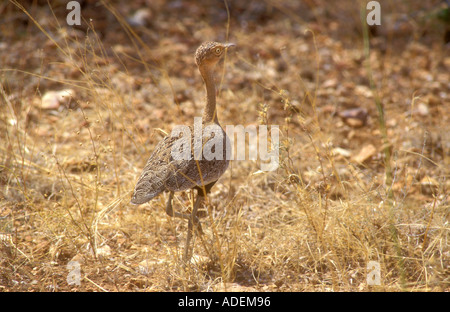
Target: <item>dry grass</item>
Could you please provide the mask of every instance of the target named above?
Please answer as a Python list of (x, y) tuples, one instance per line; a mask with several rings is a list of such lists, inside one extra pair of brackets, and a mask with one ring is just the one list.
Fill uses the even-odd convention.
[[(438, 19), (433, 18), (437, 5), (410, 1), (400, 5), (382, 2), (387, 14), (382, 27), (372, 31), (369, 50), (364, 44), (359, 8), (350, 1), (340, 1), (340, 7), (327, 8), (324, 1), (251, 2), (247, 5), (231, 3), (229, 8), (208, 4), (151, 2), (149, 9), (152, 15), (148, 27), (130, 27), (123, 16), (130, 16), (140, 5), (121, 6), (119, 1), (97, 7), (89, 2), (83, 9), (83, 27), (66, 26), (64, 1), (55, 1), (52, 7), (39, 2), (21, 8), (15, 1), (0, 6), (0, 11), (9, 22), (2, 25), (0, 111), (0, 286), (2, 291), (223, 291), (449, 291), (449, 172), (450, 60)], [(273, 172), (259, 172), (259, 161), (235, 161), (208, 197), (208, 215), (203, 219), (204, 241), (196, 237), (193, 263), (185, 269), (180, 262), (187, 228), (186, 222), (165, 216), (165, 194), (138, 208), (129, 204), (131, 190), (153, 147), (175, 124), (189, 124), (200, 114), (204, 90), (193, 60), (193, 52), (202, 40), (227, 40), (238, 44), (237, 53), (227, 56), (220, 81), (219, 113), (223, 124), (245, 125), (257, 123), (281, 126), (280, 168)], [(50, 90), (72, 89), (73, 97), (66, 97), (53, 109), (43, 109), (43, 96)], [(366, 108), (369, 118), (359, 127), (342, 119), (339, 113), (350, 107)], [(381, 285), (367, 285), (368, 262), (380, 262)], [(78, 261), (81, 271), (81, 285), (68, 285), (69, 261)], [(179, 193), (173, 202), (178, 210), (190, 209), (192, 193)], [(376, 149), (358, 164), (357, 156), (368, 144)]]

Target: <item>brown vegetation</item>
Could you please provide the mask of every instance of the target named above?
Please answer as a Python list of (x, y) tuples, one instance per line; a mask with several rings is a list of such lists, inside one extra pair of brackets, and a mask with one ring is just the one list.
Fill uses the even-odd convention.
[[(382, 25), (365, 28), (359, 11), (366, 2), (339, 1), (332, 5), (323, 0), (293, 1), (92, 1), (82, 2), (82, 26), (67, 26), (65, 1), (33, 1), (23, 7), (14, 1), (0, 4), (2, 18), (0, 52), (0, 291), (229, 291), (449, 291), (449, 214), (450, 90), (449, 23), (442, 17), (446, 7), (438, 1), (382, 1)], [(274, 172), (260, 172), (258, 161), (233, 161), (208, 198), (208, 213), (202, 220), (205, 240), (195, 239), (193, 264), (184, 269), (181, 259), (187, 223), (164, 214), (167, 193), (138, 208), (130, 204), (130, 196), (139, 174), (156, 143), (177, 124), (190, 124), (202, 111), (204, 89), (192, 56), (197, 46), (207, 40), (237, 43), (236, 52), (226, 58), (220, 70), (218, 107), (222, 125), (279, 124), (281, 131), (280, 167)], [(369, 261), (380, 263), (380, 285), (367, 285)], [(192, 193), (186, 192), (174, 197), (174, 208), (181, 212), (191, 206)], [(67, 283), (72, 261), (79, 261), (81, 278), (79, 286)], [(210, 258), (208, 252), (214, 251), (218, 257)]]

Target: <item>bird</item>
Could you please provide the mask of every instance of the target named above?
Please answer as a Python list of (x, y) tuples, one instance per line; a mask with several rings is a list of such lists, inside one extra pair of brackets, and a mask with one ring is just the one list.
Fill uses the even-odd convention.
[[(228, 168), (229, 160), (227, 149), (229, 145), (229, 139), (219, 122), (216, 107), (216, 87), (214, 77), (214, 70), (216, 65), (223, 57), (229, 48), (235, 47), (235, 43), (224, 43), (208, 41), (201, 44), (195, 52), (195, 62), (203, 80), (206, 91), (206, 98), (201, 121), (201, 130), (211, 134), (205, 139), (201, 133), (202, 141), (200, 147), (204, 148), (208, 143), (221, 143), (212, 145), (210, 152), (217, 156), (211, 159), (206, 153), (197, 154), (195, 132), (195, 126), (190, 126), (185, 138), (189, 144), (195, 148), (187, 151), (189, 157), (174, 157), (174, 150), (180, 147), (175, 143), (182, 138), (182, 135), (172, 133), (164, 137), (156, 146), (149, 158), (138, 179), (130, 202), (135, 205), (144, 204), (164, 192), (169, 192), (165, 210), (169, 216), (188, 220), (188, 230), (183, 258), (186, 263), (191, 257), (191, 252), (189, 248), (195, 225), (199, 234), (203, 233), (197, 213), (201, 203), (210, 192), (212, 187)], [(197, 195), (191, 213), (182, 213), (174, 211), (172, 204), (173, 197), (175, 192), (185, 191), (191, 189), (197, 190)]]

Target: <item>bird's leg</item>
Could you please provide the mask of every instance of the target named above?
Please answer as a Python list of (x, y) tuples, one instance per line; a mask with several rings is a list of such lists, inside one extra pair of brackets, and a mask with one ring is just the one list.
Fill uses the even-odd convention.
[(195, 225), (196, 225), (198, 233), (201, 234), (203, 234), (202, 226), (198, 217), (198, 209), (203, 199), (203, 197), (201, 196), (197, 196), (196, 201), (194, 204), (194, 205), (193, 209), (191, 213), (191, 218), (188, 220), (191, 222)]
[[(192, 210), (191, 214), (186, 214), (173, 211), (172, 203), (174, 192), (169, 192), (169, 198), (166, 204), (166, 212), (169, 216), (174, 217), (182, 218), (188, 220), (188, 230), (184, 254), (184, 261), (186, 264), (188, 260), (190, 260), (192, 252), (192, 248), (190, 248), (190, 243), (192, 239), (193, 234), (193, 226), (195, 225), (199, 234), (202, 235), (203, 231), (198, 216), (198, 209), (201, 203), (205, 197), (210, 191), (215, 182), (213, 182), (203, 187), (198, 186), (194, 188), (197, 189), (197, 197)], [(208, 250), (205, 245), (205, 248), (209, 254)]]
[(193, 225), (195, 224), (199, 233), (199, 234), (203, 234), (202, 228), (199, 220), (197, 216), (198, 208), (203, 198), (202, 196), (197, 195), (197, 197), (192, 211), (188, 222), (188, 230), (185, 248), (184, 257), (184, 262), (185, 262), (189, 261), (192, 253), (192, 249), (190, 247), (190, 242), (193, 235)]
[(186, 219), (190, 220), (191, 216), (190, 214), (185, 214), (173, 211), (172, 203), (173, 195), (174, 197), (174, 192), (170, 192), (169, 194), (169, 198), (166, 204), (166, 212), (169, 216), (174, 217)]
[(196, 225), (198, 230), (199, 234), (203, 234), (202, 228), (199, 220), (197, 215), (198, 209), (202, 200), (202, 196), (198, 196), (194, 204), (193, 210), (192, 210), (191, 214), (187, 214), (176, 212), (173, 209), (172, 203), (174, 192), (170, 192), (168, 200), (166, 204), (166, 212), (169, 216), (174, 217), (180, 218), (188, 220), (188, 230), (186, 244), (184, 254), (184, 260), (185, 262), (190, 259), (189, 252), (189, 248), (193, 233), (193, 226)]
[(211, 253), (211, 251), (207, 247), (204, 240), (202, 235), (203, 233), (201, 225), (199, 219), (199, 213), (198, 209), (200, 206), (200, 204), (210, 192), (212, 187), (216, 183), (215, 181), (207, 185), (194, 187), (197, 191), (197, 198), (193, 208), (192, 214), (193, 220), (189, 220), (188, 229), (188, 234), (185, 252), (185, 257), (184, 255), (185, 262), (190, 259), (189, 253), (189, 246), (192, 234), (193, 234), (192, 230), (193, 224), (196, 224), (198, 232), (199, 232), (201, 241), (205, 250), (211, 259), (215, 258)]

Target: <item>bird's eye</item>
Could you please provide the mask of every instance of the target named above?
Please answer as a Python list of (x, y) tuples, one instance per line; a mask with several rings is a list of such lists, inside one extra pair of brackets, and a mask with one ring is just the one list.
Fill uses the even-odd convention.
[(215, 49), (215, 52), (218, 56), (220, 54), (222, 50), (221, 51), (221, 47), (220, 49), (219, 47)]

